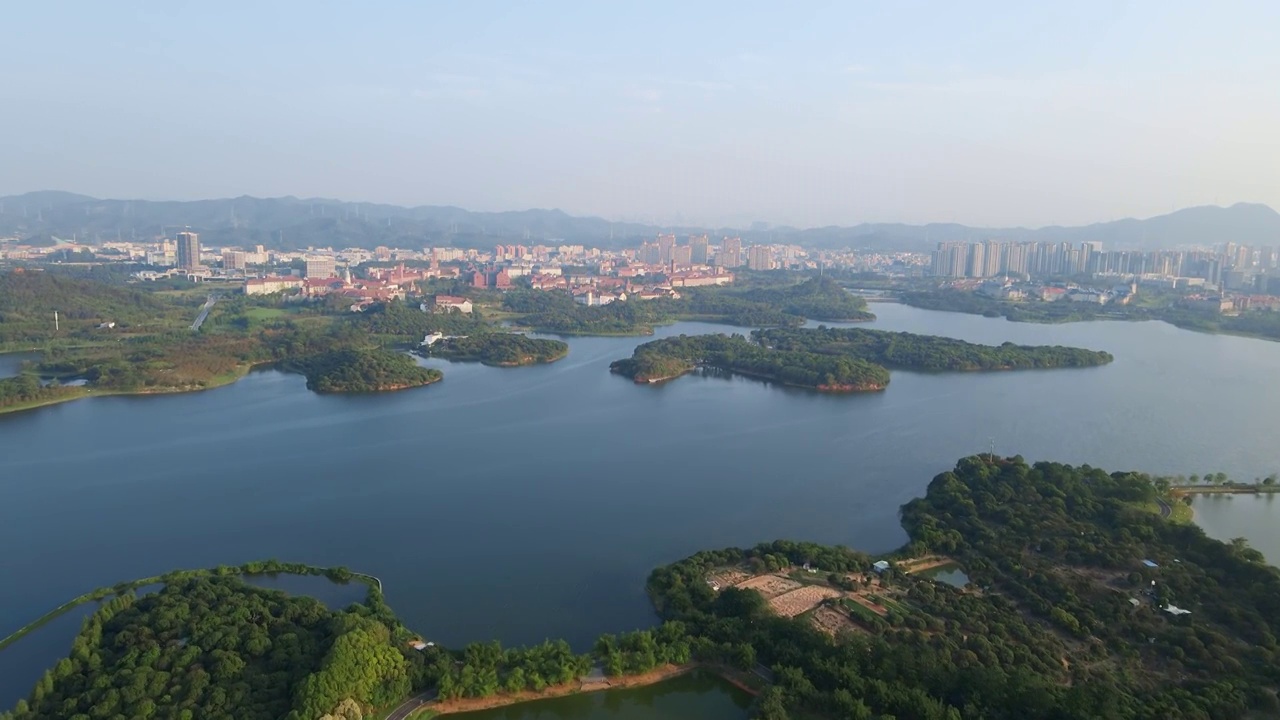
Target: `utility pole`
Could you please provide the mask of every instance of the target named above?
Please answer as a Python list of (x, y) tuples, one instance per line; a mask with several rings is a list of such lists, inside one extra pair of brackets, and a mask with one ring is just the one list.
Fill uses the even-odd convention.
[(59, 332), (59, 324), (58, 311), (55, 310), (54, 314), (55, 324), (55, 332)]

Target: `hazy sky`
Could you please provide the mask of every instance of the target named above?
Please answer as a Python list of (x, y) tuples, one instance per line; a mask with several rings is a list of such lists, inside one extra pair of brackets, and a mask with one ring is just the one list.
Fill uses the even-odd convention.
[(980, 225), (1076, 224), (1208, 203), (1280, 202), (1280, 2), (1071, 2), (875, 2), (478, 2), (47, 2), (7, 3), (0, 54), (0, 194), (59, 188), (99, 196), (162, 199), (295, 195), (410, 204), (452, 204), (482, 211), (556, 206), (572, 213), (658, 222), (848, 224), (864, 221), (954, 221)]

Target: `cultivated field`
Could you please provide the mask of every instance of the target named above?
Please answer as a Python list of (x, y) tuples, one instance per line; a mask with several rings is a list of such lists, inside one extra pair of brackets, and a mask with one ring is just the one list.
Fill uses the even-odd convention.
[(803, 587), (800, 583), (787, 578), (775, 575), (761, 575), (744, 581), (736, 585), (736, 587), (755, 590), (761, 594), (767, 601), (776, 597)]
[(843, 631), (857, 631), (862, 629), (850, 620), (844, 613), (832, 608), (823, 606), (817, 609), (812, 616), (812, 620), (815, 626), (822, 631), (832, 636), (836, 636)]
[(714, 589), (718, 589), (733, 586), (751, 577), (750, 574), (739, 569), (726, 569), (709, 575), (707, 579)]
[(800, 587), (769, 599), (769, 604), (778, 615), (785, 617), (794, 617), (817, 607), (824, 599), (843, 596), (842, 592), (829, 587), (814, 585)]

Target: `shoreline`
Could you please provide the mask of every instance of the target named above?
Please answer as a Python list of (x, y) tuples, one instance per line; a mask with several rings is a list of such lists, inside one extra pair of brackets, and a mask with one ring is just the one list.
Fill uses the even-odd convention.
[(667, 382), (691, 373), (703, 367), (785, 387), (832, 395), (840, 395), (881, 392), (887, 389), (887, 384), (854, 385), (848, 384), (832, 386), (826, 385), (812, 386), (786, 382), (771, 376), (707, 364), (695, 366), (676, 374), (657, 377), (638, 376), (629, 376), (624, 373), (611, 371), (632, 380), (636, 385), (653, 385)]
[(715, 665), (699, 662), (691, 662), (683, 665), (667, 665), (641, 674), (612, 677), (606, 676), (596, 682), (578, 681), (549, 687), (539, 692), (528, 690), (513, 694), (503, 694), (480, 698), (463, 698), (446, 701), (434, 701), (423, 704), (409, 716), (414, 718), (418, 713), (433, 712), (432, 717), (500, 708), (568, 696), (652, 686), (697, 671), (704, 671), (710, 673), (752, 696), (759, 696), (760, 689), (752, 687), (733, 670)]
[[(57, 618), (86, 603), (98, 601), (132, 592), (148, 585), (163, 583), (176, 573), (210, 577), (225, 575), (216, 568), (190, 571), (180, 570), (134, 580), (108, 587), (97, 588), (65, 602), (0, 639), (0, 651), (13, 644)], [(235, 568), (243, 576), (297, 575), (301, 577), (326, 576), (331, 571), (338, 568), (306, 565), (295, 566), (300, 570), (265, 570), (250, 572), (247, 564)], [(382, 582), (378, 577), (365, 573), (350, 571), (351, 581), (362, 583), (382, 593)]]
[[(232, 385), (245, 377), (256, 368), (277, 365), (282, 361), (271, 360), (240, 365), (230, 372), (215, 376), (205, 385), (189, 387), (155, 388), (134, 390), (101, 390), (89, 387), (80, 387), (64, 396), (0, 407), (0, 416), (8, 414), (28, 411), (87, 398), (104, 397), (176, 395), (208, 391)], [(444, 379), (442, 375), (426, 382), (414, 384), (401, 384), (364, 391), (341, 390), (337, 391), (320, 391), (306, 388), (311, 392), (321, 395), (342, 395), (387, 393), (424, 387), (440, 382)], [(283, 373), (299, 375), (305, 378), (305, 374), (285, 369), (279, 369)]]
[(195, 387), (129, 390), (101, 390), (89, 387), (77, 388), (77, 392), (69, 393), (65, 396), (26, 403), (21, 403), (0, 408), (0, 415), (26, 411), (92, 397), (165, 395), (192, 393), (215, 389), (235, 383), (250, 373), (254, 368), (275, 363), (274, 361), (238, 365), (234, 371), (211, 377), (209, 384)]
[(957, 313), (993, 319), (1002, 319), (1008, 322), (1038, 325), (1063, 325), (1077, 323), (1100, 322), (1160, 322), (1185, 331), (1202, 334), (1228, 336), (1262, 340), (1268, 342), (1280, 342), (1280, 338), (1274, 337), (1259, 333), (1217, 328), (1213, 329), (1206, 329), (1189, 324), (1159, 317), (1135, 317), (1120, 315), (1114, 315), (1075, 319), (1065, 319), (1049, 318), (1045, 319), (1023, 318), (1015, 319), (1003, 314), (987, 315), (982, 312), (975, 312), (959, 309), (941, 308), (918, 305), (903, 301), (899, 298), (895, 302), (912, 308), (929, 311)]

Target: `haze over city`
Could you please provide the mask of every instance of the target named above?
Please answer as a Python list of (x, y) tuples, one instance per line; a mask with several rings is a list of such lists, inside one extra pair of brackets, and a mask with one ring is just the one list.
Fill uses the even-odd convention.
[(1198, 4), (1086, 2), (1059, 9), (1011, 2), (961, 6), (919, 3), (872, 7), (833, 3), (796, 10), (763, 3), (654, 3), (624, 7), (577, 2), (533, 5), (384, 3), (374, 9), (301, 3), (119, 6), (85, 2), (10, 6), (0, 82), (9, 111), (0, 116), (0, 196), (47, 188), (111, 197), (162, 199), (287, 195), (491, 210), (555, 207), (577, 214), (661, 224), (745, 225), (757, 221), (804, 226), (866, 222), (957, 222), (981, 226), (1080, 224), (1130, 216), (1145, 217), (1192, 205), (1261, 202), (1280, 207), (1280, 149), (1272, 130), (1280, 119), (1280, 100), (1273, 88), (1279, 58), (1269, 35), (1280, 20), (1280, 5), (1260, 2)]

